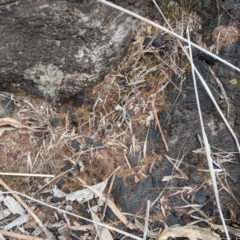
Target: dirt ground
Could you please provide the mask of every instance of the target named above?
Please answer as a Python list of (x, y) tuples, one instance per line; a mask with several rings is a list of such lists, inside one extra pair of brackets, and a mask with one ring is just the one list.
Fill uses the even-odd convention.
[[(1, 138), (0, 147), (0, 173), (14, 173), (40, 174), (36, 176), (2, 175), (2, 180), (13, 190), (25, 195), (21, 197), (38, 217), (48, 230), (58, 239), (95, 239), (97, 235), (93, 225), (84, 218), (91, 219), (140, 237), (144, 235), (144, 219), (148, 219), (149, 239), (155, 239), (159, 230), (174, 226), (185, 226), (191, 223), (215, 233), (221, 239), (225, 239), (213, 189), (202, 138), (190, 66), (176, 40), (165, 33), (143, 23), (137, 34), (135, 41), (130, 46), (128, 54), (115, 71), (106, 76), (105, 80), (89, 92), (87, 96), (77, 95), (60, 103), (48, 103), (22, 90), (15, 94), (1, 92), (1, 102), (5, 107), (1, 110), (0, 133)], [(239, 193), (240, 170), (239, 155), (235, 142), (202, 85), (199, 82), (199, 97), (206, 129), (211, 147), (217, 179), (222, 211), (232, 240), (240, 238), (239, 226), (240, 222)], [(239, 100), (239, 74), (194, 49), (193, 52), (194, 62), (236, 134), (240, 134), (239, 123), (240, 107)], [(197, 39), (193, 36), (208, 36), (209, 28), (203, 28), (203, 20), (193, 12), (181, 13), (181, 21), (171, 21), (175, 32), (186, 37), (184, 29), (189, 26), (191, 35), (197, 43), (209, 49), (219, 47), (219, 55), (238, 65), (236, 54), (232, 49), (239, 49), (239, 42), (235, 41), (227, 45), (225, 32), (221, 29), (222, 46), (205, 44), (204, 39)], [(8, 217), (1, 217), (1, 224), (3, 229), (28, 235), (34, 235), (45, 238), (42, 231), (32, 218), (11, 226), (14, 219), (18, 218), (18, 214), (11, 213)], [(86, 185), (93, 186), (98, 191), (93, 195), (79, 190), (87, 189)], [(124, 234), (111, 230), (112, 239), (123, 239)], [(108, 201), (100, 201), (102, 192)], [(2, 202), (2, 211), (6, 208), (6, 204)], [(71, 215), (60, 210), (67, 210)], [(162, 126), (160, 131), (157, 122)], [(208, 239), (214, 239), (208, 234)]]

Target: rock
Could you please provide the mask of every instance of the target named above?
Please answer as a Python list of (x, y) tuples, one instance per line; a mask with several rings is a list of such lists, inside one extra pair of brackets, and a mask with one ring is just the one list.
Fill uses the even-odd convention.
[(75, 139), (73, 140), (71, 140), (71, 145), (74, 149), (75, 147), (75, 149), (77, 153), (80, 149), (80, 143)]
[(162, 43), (162, 38), (161, 34), (157, 34), (155, 38), (152, 40), (152, 37), (148, 37), (150, 36), (145, 37), (144, 41), (143, 42), (143, 46), (146, 47), (150, 45), (151, 42), (151, 46), (156, 47), (154, 48), (158, 48), (162, 46), (163, 42)]
[(79, 93), (73, 96), (73, 103), (75, 107), (79, 107), (82, 106), (84, 98), (84, 94), (83, 93)]
[(102, 140), (98, 140), (93, 143), (93, 148), (99, 148), (103, 147)]
[(152, 46), (157, 48), (161, 47), (163, 43), (162, 39), (162, 35), (161, 34), (157, 34), (157, 35), (154, 39), (152, 43)]
[(61, 171), (65, 172), (66, 171), (70, 170), (72, 167), (70, 163), (67, 163), (63, 168), (62, 166)]
[(51, 200), (52, 203), (57, 203), (61, 201), (61, 199), (57, 197), (52, 197)]
[(120, 205), (123, 211), (133, 213), (139, 210), (140, 208), (145, 206), (147, 200), (154, 201), (156, 198), (158, 194), (150, 190), (153, 188), (153, 185), (151, 177), (149, 177), (138, 182), (137, 184), (133, 183), (128, 183), (126, 187), (124, 184), (123, 179), (119, 178), (115, 179), (114, 186), (113, 195), (115, 203)]
[(152, 39), (151, 37), (146, 37), (143, 42), (143, 46), (147, 47), (150, 43), (151, 43)]
[(55, 127), (59, 126), (59, 119), (55, 118), (50, 122), (53, 127)]
[[(12, 0), (13, 1), (5, 1), (0, 3), (0, 30), (1, 34), (0, 49), (0, 89), (7, 89), (7, 85), (14, 82), (20, 84), (20, 87), (48, 100), (62, 100), (70, 97), (78, 93), (90, 88), (97, 83), (103, 81), (105, 75), (117, 66), (118, 62), (125, 54), (129, 44), (133, 40), (134, 33), (140, 22), (125, 14), (93, 0), (87, 1), (73, 1), (59, 0), (53, 1), (49, 0), (21, 2)], [(78, 98), (77, 105), (81, 104)]]
[(212, 196), (212, 194), (210, 190), (211, 189), (201, 189), (199, 190), (195, 193), (194, 200), (195, 203), (202, 205)]
[(91, 145), (92, 145), (94, 141), (93, 140), (93, 139), (89, 137), (85, 137), (84, 140), (86, 144), (90, 146)]

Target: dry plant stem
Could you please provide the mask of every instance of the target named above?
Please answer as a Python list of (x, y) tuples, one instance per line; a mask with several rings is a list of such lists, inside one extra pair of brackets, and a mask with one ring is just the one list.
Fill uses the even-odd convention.
[(2, 179), (0, 179), (0, 183), (7, 191), (11, 192), (13, 193), (11, 193), (14, 197), (25, 209), (33, 218), (41, 229), (45, 233), (46, 237), (47, 240), (55, 239), (54, 237), (47, 229), (40, 220), (34, 213), (20, 197), (12, 191), (12, 190), (7, 184), (6, 185)]
[[(181, 40), (186, 43), (188, 43), (188, 40), (164, 27), (152, 21), (137, 14), (133, 12), (121, 7), (117, 5), (104, 0), (97, 0), (97, 1), (109, 6), (113, 8), (128, 14), (149, 24), (171, 35)], [(190, 45), (200, 50), (210, 56), (218, 60), (228, 66), (234, 69), (239, 72), (240, 72), (240, 69), (232, 64), (214, 54), (203, 48), (192, 42), (190, 42)]]
[(230, 112), (229, 103), (229, 98), (228, 98), (223, 86), (219, 79), (220, 78), (217, 78), (215, 74), (211, 68), (212, 67), (209, 67), (209, 71), (210, 71), (212, 75), (215, 79), (220, 89), (222, 97), (223, 97), (227, 105), (227, 116), (229, 119), (229, 110)]
[(16, 176), (31, 177), (48, 177), (53, 178), (56, 176), (54, 175), (39, 174), (35, 174), (21, 173), (4, 173), (0, 172), (0, 175), (12, 176)]
[(145, 222), (144, 231), (143, 240), (146, 240), (148, 231), (148, 226), (149, 214), (150, 206), (150, 202), (148, 199), (147, 203), (147, 207), (146, 214)]
[[(113, 185), (114, 181), (115, 181), (116, 173), (114, 173), (111, 178), (111, 180), (107, 195), (104, 208), (103, 213), (101, 217), (101, 221), (102, 223), (105, 216), (106, 212), (106, 211), (108, 204), (109, 195), (110, 195)], [(102, 231), (102, 227), (98, 227), (100, 228), (99, 231), (100, 229), (99, 233), (100, 232)], [(96, 237), (98, 236), (97, 234)], [(101, 234), (100, 235), (101, 237)]]
[(5, 231), (4, 230), (0, 230), (0, 234), (2, 234), (4, 236), (10, 237), (15, 239), (28, 240), (43, 240), (45, 239), (33, 236), (30, 236), (16, 233)]
[(230, 238), (225, 221), (222, 213), (219, 195), (217, 185), (215, 173), (213, 165), (213, 160), (211, 156), (211, 151), (210, 147), (205, 130), (203, 121), (201, 109), (198, 94), (197, 85), (195, 76), (196, 68), (194, 65), (192, 55), (192, 51), (190, 43), (190, 37), (189, 32), (187, 27), (187, 31), (189, 43), (189, 60), (191, 64), (193, 81), (194, 85), (196, 99), (198, 111), (200, 122), (202, 132), (204, 143), (207, 159), (211, 177), (212, 182), (216, 200), (217, 206), (219, 213), (224, 229), (227, 239), (230, 240)]
[(34, 132), (48, 132), (48, 130), (44, 130), (36, 129), (20, 123), (14, 119), (8, 118), (0, 118), (0, 128), (1, 126), (5, 126), (9, 125), (17, 128), (24, 128), (28, 130), (30, 130)]
[(107, 198), (106, 199), (104, 208), (103, 213), (101, 219), (102, 222), (104, 218), (106, 213), (106, 208), (107, 210), (109, 196), (111, 192), (113, 185), (114, 182), (116, 177), (116, 173), (114, 173), (111, 178), (111, 180), (107, 195)]
[(33, 194), (34, 195), (41, 191), (43, 189), (51, 183), (60, 177), (69, 172), (75, 169), (73, 168), (70, 169), (62, 173), (55, 177), (50, 181), (44, 185)]
[(154, 117), (160, 133), (162, 139), (165, 146), (166, 151), (169, 152), (169, 149), (163, 133), (161, 125), (159, 120), (158, 119), (157, 111), (155, 107), (154, 102), (152, 102), (152, 109)]

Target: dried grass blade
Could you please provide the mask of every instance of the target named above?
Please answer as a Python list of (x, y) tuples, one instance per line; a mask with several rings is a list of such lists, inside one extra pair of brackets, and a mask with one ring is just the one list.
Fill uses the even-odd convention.
[(36, 132), (48, 132), (48, 130), (44, 130), (36, 129), (20, 123), (16, 120), (12, 118), (0, 118), (0, 128), (1, 126), (5, 126), (9, 125), (16, 128), (23, 128)]
[(230, 240), (230, 238), (225, 221), (222, 213), (219, 195), (218, 192), (217, 183), (214, 169), (213, 164), (213, 160), (211, 156), (211, 150), (207, 137), (204, 126), (201, 109), (199, 99), (197, 85), (195, 75), (196, 68), (194, 65), (192, 55), (192, 51), (190, 43), (190, 37), (188, 29), (187, 28), (187, 32), (189, 43), (189, 56), (190, 56), (189, 60), (191, 64), (192, 74), (194, 86), (195, 93), (198, 111), (200, 122), (204, 143), (206, 154), (212, 182), (216, 200), (217, 206), (219, 213), (224, 229), (227, 239)]
[(127, 220), (127, 219), (116, 206), (114, 202), (112, 200), (108, 199), (108, 201), (106, 197), (106, 196), (101, 193), (92, 187), (87, 185), (84, 186), (86, 187), (91, 190), (91, 191), (105, 202), (106, 202), (106, 199), (107, 201), (108, 207), (110, 208), (120, 221), (126, 225), (126, 227), (132, 230), (132, 229), (136, 229), (136, 226), (132, 223)]
[(164, 136), (160, 122), (158, 118), (157, 112), (154, 102), (152, 102), (152, 109), (154, 117), (160, 133), (162, 139), (165, 147), (166, 151), (169, 152), (169, 150), (166, 140)]

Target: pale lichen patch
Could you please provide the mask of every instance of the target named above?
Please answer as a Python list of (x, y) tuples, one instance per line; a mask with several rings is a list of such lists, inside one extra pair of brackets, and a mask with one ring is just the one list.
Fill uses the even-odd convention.
[(38, 89), (43, 95), (46, 99), (51, 100), (56, 99), (58, 95), (58, 91), (63, 78), (63, 73), (58, 67), (53, 65), (53, 64), (44, 65), (40, 63), (40, 64), (36, 65), (33, 67), (25, 70), (24, 73), (24, 78), (33, 81), (36, 85)]

